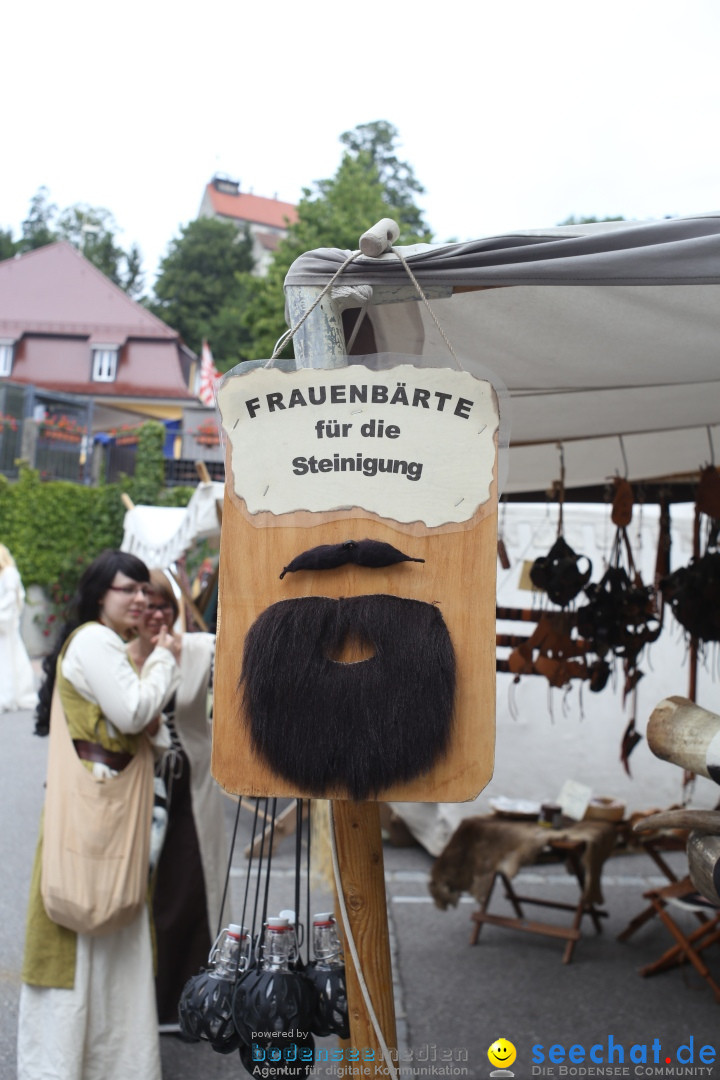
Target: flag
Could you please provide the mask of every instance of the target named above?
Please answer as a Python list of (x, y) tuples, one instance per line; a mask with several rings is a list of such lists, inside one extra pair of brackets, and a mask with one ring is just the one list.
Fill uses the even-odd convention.
[(215, 367), (211, 351), (207, 341), (203, 341), (197, 395), (204, 405), (210, 406), (214, 406), (215, 402), (215, 382), (221, 376)]

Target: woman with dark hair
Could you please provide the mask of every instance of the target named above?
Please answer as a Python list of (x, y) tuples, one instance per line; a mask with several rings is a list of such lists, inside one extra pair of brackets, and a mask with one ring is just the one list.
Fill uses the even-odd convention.
[[(222, 900), (222, 885), (227, 865), (227, 846), (224, 798), (210, 771), (211, 743), (208, 696), (211, 687), (215, 640), (212, 634), (196, 632), (181, 635), (180, 678), (178, 688), (162, 708), (173, 747), (158, 764), (155, 771), (164, 779), (167, 790), (167, 831), (153, 881), (153, 916), (157, 953), (156, 995), (160, 1032), (178, 1032), (178, 1004), (185, 982), (206, 964), (211, 945), (218, 932)], [(162, 571), (151, 568), (148, 606), (138, 626), (138, 635), (127, 648), (131, 660), (138, 671), (144, 671), (161, 627), (172, 628), (179, 615), (178, 604), (170, 582)], [(227, 909), (223, 913), (224, 924), (230, 921)]]
[[(147, 908), (125, 928), (99, 935), (77, 934), (51, 921), (43, 908), (40, 887), (42, 843), (42, 824), (30, 890), (18, 1031), (18, 1080), (47, 1080), (60, 1076), (69, 1080), (125, 1080), (132, 1076), (161, 1080), (150, 927)], [(65, 626), (55, 651), (56, 665), (48, 664), (35, 729), (44, 734), (49, 730), (50, 705), (55, 685), (78, 756), (95, 777), (109, 783), (129, 762), (144, 738), (157, 736), (161, 706), (178, 682), (179, 641), (164, 626), (158, 633), (152, 653), (139, 676), (127, 657), (127, 639), (134, 634), (147, 606), (149, 570), (138, 558), (123, 552), (105, 551), (86, 569), (80, 581), (75, 603), (76, 617)]]
[[(82, 625), (100, 621), (100, 610), (103, 599), (112, 587), (115, 576), (120, 573), (131, 582), (144, 585), (147, 592), (149, 572), (145, 564), (133, 554), (109, 549), (102, 552), (86, 569), (81, 577), (73, 603), (73, 615), (63, 628), (52, 652), (45, 659), (42, 666), (45, 677), (38, 694), (39, 700), (36, 712), (35, 733), (43, 736), (48, 734), (51, 705), (58, 658), (72, 632)], [(144, 610), (145, 601), (133, 596), (132, 612), (137, 615), (132, 626), (122, 631), (121, 637), (127, 637), (130, 629), (134, 630), (139, 620), (140, 612), (138, 605)]]

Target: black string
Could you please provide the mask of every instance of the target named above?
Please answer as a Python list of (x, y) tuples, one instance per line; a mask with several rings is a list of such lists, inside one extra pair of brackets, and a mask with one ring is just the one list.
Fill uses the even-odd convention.
[(224, 887), (219, 915), (219, 922), (216, 933), (215, 939), (216, 941), (223, 926), (223, 914), (226, 902), (229, 884), (233, 856), (236, 840), (242, 800), (240, 797), (238, 801), (227, 868)]
[[(257, 876), (251, 933), (251, 936), (254, 947), (255, 957), (258, 962), (260, 958), (261, 943), (256, 937), (257, 917), (264, 852), (266, 833), (266, 826), (261, 833), (261, 839), (260, 850), (258, 859)], [(264, 823), (267, 821), (268, 813), (268, 799), (265, 797)]]
[(269, 898), (269, 890), (274, 838), (275, 823), (277, 808), (277, 798), (273, 798), (272, 803), (269, 842), (269, 847), (267, 863), (264, 898), (263, 904), (261, 933), (266, 924)]
[(308, 798), (307, 805), (307, 857), (306, 880), (306, 895), (307, 917), (306, 922), (307, 928), (306, 943), (306, 954), (307, 962), (310, 962), (310, 955), (311, 944), (310, 940), (312, 931), (310, 889), (311, 859), (311, 814), (312, 800)]
[[(246, 915), (249, 892), (250, 878), (251, 878), (257, 827), (259, 812), (259, 799), (256, 798), (249, 852), (242, 912), (241, 920), (242, 934), (247, 933), (246, 921)], [(249, 946), (250, 950), (248, 958), (248, 967), (251, 965), (253, 956), (253, 936), (251, 932), (249, 940)], [(238, 954), (236, 973), (240, 963), (242, 948), (241, 944)]]
[(302, 832), (303, 806), (303, 799), (296, 799), (295, 862), (295, 897), (294, 901), (295, 911), (295, 921), (296, 939), (298, 951), (298, 961), (300, 958), (300, 947), (301, 943), (300, 926), (300, 904), (301, 870)]

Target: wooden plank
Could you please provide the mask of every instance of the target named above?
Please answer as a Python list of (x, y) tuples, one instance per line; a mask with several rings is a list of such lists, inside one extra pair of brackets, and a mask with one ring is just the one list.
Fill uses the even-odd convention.
[(476, 922), (489, 924), (504, 928), (513, 929), (573, 941), (578, 941), (582, 935), (579, 930), (568, 927), (563, 927), (552, 924), (492, 915), (486, 912), (474, 912), (471, 917)]
[(180, 575), (168, 567), (168, 573), (171, 575), (181, 592), (184, 602), (190, 610), (195, 621), (202, 631), (207, 632), (207, 625), (200, 611), (191, 596)]
[[(464, 801), (475, 797), (492, 777), (495, 713), (495, 604), (497, 515), (494, 501), (489, 512), (477, 514), (464, 528), (444, 527), (430, 529), (418, 522), (405, 526), (357, 509), (340, 513), (286, 514), (280, 519), (267, 514), (250, 516), (229, 481), (226, 485), (222, 532), (217, 654), (215, 680), (212, 773), (225, 790), (238, 794), (308, 797), (318, 796), (280, 778), (253, 751), (238, 689), (245, 635), (257, 617), (271, 604), (282, 600), (307, 596), (344, 597), (378, 592), (438, 604), (455, 648), (457, 670), (454, 731), (449, 753), (424, 777), (383, 790), (382, 801)], [(330, 570), (278, 575), (298, 553), (319, 545), (366, 538), (382, 540), (425, 562), (398, 564), (383, 568), (345, 566)], [(346, 791), (322, 792), (323, 797), (344, 798)]]
[[(341, 869), (343, 895), (361, 969), (384, 1042), (392, 1052), (397, 1048), (388, 925), (387, 920), (382, 843), (378, 803), (337, 801), (333, 805), (338, 862)], [(355, 964), (346, 942), (345, 951), (346, 977), (351, 1046), (369, 1048), (374, 1051), (374, 1061), (367, 1064), (370, 1076), (388, 1076), (388, 1070), (382, 1056), (380, 1043), (365, 1004)]]
[(199, 459), (195, 464), (196, 471), (201, 482), (203, 483), (207, 483), (211, 481), (211, 477), (209, 471), (205, 462)]
[(496, 634), (496, 647), (508, 647), (513, 648), (527, 643), (530, 639), (529, 635), (500, 634)]

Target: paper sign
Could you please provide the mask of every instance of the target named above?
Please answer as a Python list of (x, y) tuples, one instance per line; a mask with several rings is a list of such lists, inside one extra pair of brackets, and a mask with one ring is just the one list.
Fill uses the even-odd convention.
[(592, 796), (592, 788), (579, 782), (567, 779), (563, 785), (557, 800), (564, 815), (576, 821), (583, 820)]
[(244, 500), (249, 513), (344, 510), (356, 507), (402, 523), (422, 521), (429, 527), (469, 521), (490, 496), (495, 460), (495, 437), (498, 426), (497, 400), (491, 384), (467, 372), (445, 368), (419, 368), (406, 363), (382, 372), (360, 365), (331, 369), (304, 369), (287, 372), (274, 368), (259, 368), (226, 378), (217, 397), (230, 445), (235, 494)]

